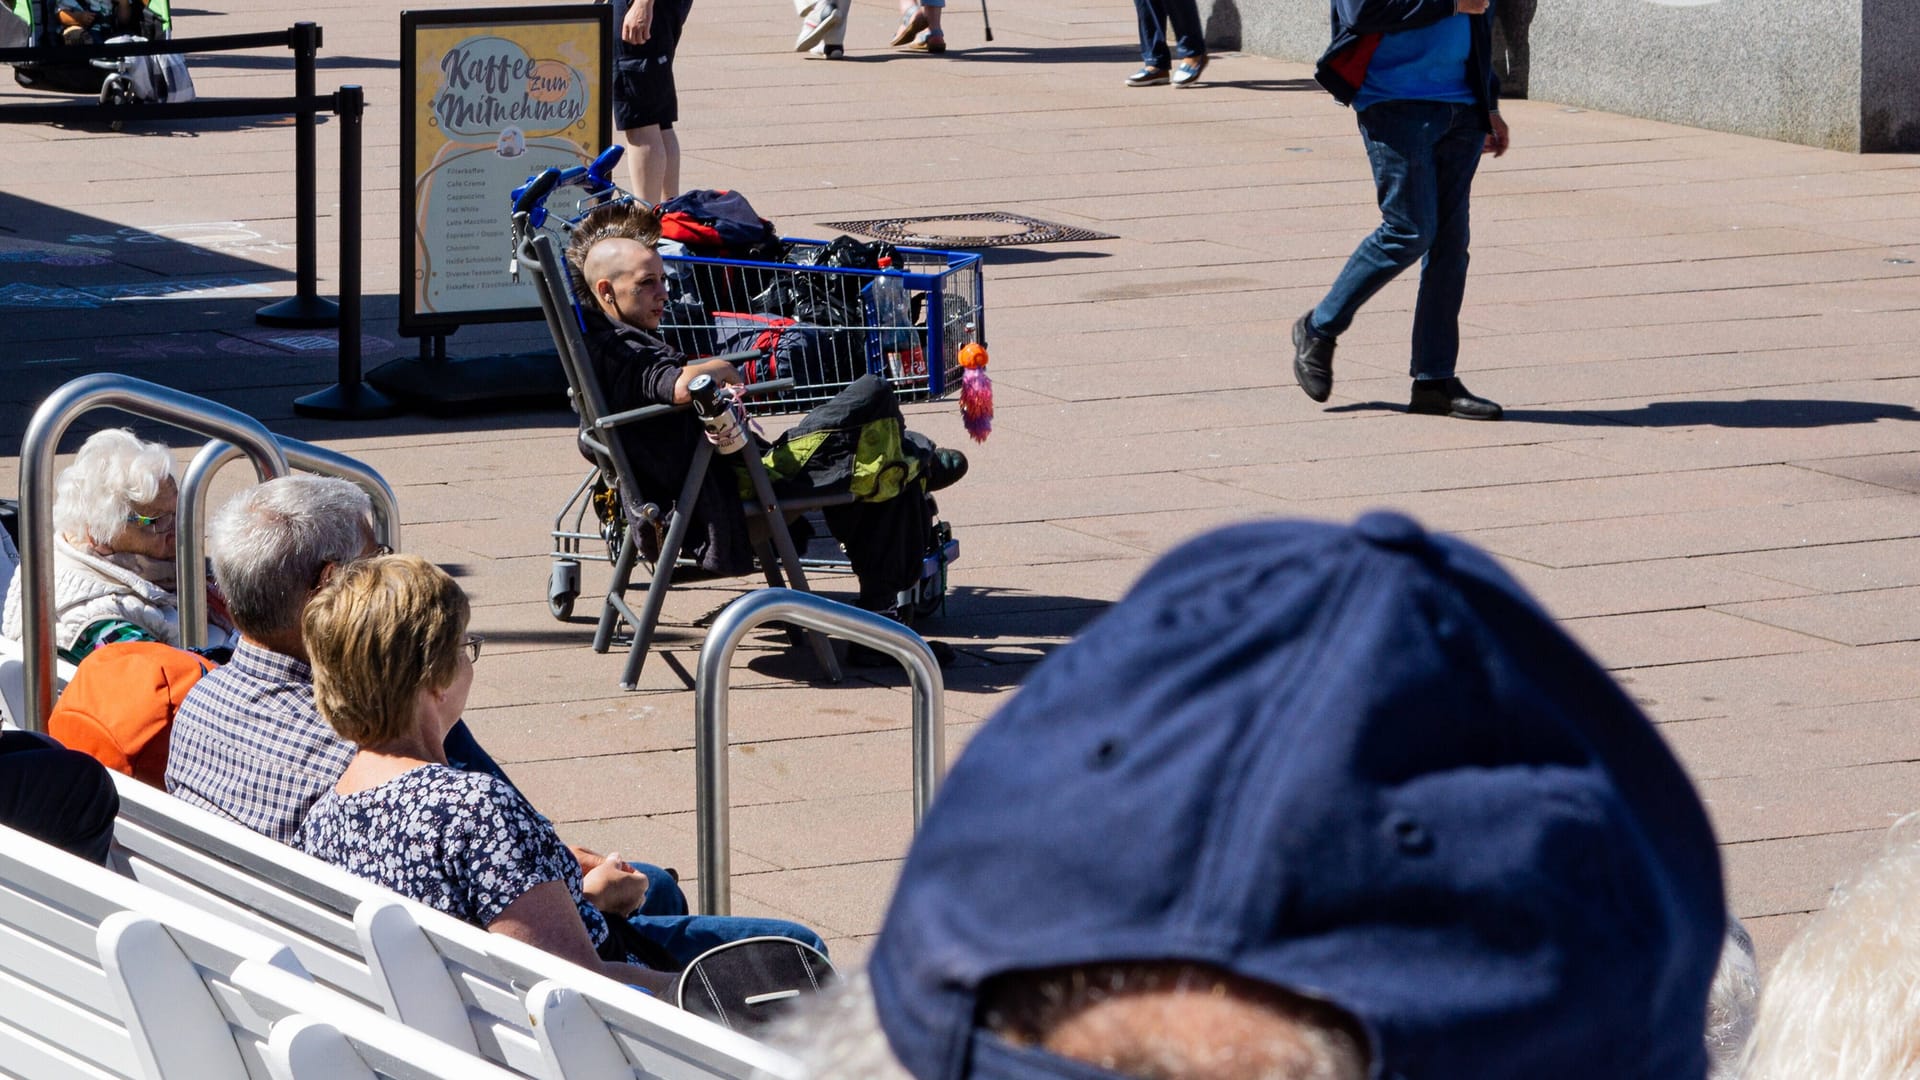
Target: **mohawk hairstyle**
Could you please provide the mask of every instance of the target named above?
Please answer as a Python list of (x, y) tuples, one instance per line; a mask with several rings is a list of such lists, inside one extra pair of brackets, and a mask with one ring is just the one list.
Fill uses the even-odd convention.
[(621, 202), (604, 205), (591, 211), (577, 223), (568, 241), (564, 255), (572, 290), (578, 302), (592, 310), (594, 301), (584, 270), (587, 254), (596, 245), (605, 240), (617, 238), (630, 239), (652, 247), (657, 246), (661, 233), (659, 208), (638, 202)]

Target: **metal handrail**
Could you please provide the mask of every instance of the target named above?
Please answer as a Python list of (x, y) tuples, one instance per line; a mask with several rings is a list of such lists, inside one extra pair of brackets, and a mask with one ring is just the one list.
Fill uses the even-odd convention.
[(728, 787), (728, 692), (732, 657), (742, 636), (768, 621), (783, 621), (855, 642), (895, 657), (906, 669), (913, 694), (911, 737), (914, 824), (917, 829), (932, 801), (945, 762), (943, 680), (936, 658), (923, 638), (906, 627), (882, 616), (801, 591), (768, 587), (745, 595), (724, 608), (712, 623), (700, 655), (695, 687), (695, 730), (697, 854), (701, 911), (709, 915), (730, 915), (730, 807)]
[(287, 457), (266, 427), (237, 410), (167, 387), (125, 375), (98, 373), (77, 378), (54, 391), (32, 416), (23, 439), (19, 460), (19, 520), (22, 538), (20, 575), (25, 715), (17, 719), (29, 730), (44, 731), (53, 705), (55, 645), (52, 639), (54, 582), (52, 513), (55, 457), (60, 440), (77, 416), (96, 408), (113, 408), (237, 444), (263, 480), (288, 472)]
[[(180, 480), (177, 519), (184, 526), (178, 531), (176, 579), (183, 645), (192, 649), (207, 643), (207, 596), (203, 554), (206, 516), (205, 495), (213, 477), (225, 464), (243, 456), (243, 451), (227, 442), (217, 439), (208, 443), (194, 458)], [(371, 500), (375, 542), (399, 549), (400, 518), (396, 495), (381, 475), (365, 463), (338, 452), (290, 437), (274, 436), (291, 466), (303, 471), (346, 479), (363, 489)], [(189, 572), (190, 567), (201, 567), (199, 572)]]

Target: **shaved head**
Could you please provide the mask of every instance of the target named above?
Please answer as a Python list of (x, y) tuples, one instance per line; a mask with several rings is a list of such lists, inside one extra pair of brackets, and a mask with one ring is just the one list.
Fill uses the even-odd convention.
[(606, 278), (616, 280), (629, 276), (637, 270), (645, 254), (653, 249), (636, 240), (624, 237), (613, 237), (603, 241), (588, 250), (582, 270), (584, 278), (591, 284)]

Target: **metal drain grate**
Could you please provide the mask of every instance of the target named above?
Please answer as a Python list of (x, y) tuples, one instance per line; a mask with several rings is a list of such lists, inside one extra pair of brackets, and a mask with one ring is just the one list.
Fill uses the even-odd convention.
[[(870, 236), (900, 245), (942, 248), (985, 248), (1088, 240), (1115, 239), (1115, 235), (1043, 221), (1023, 215), (998, 211), (985, 211), (976, 213), (873, 219), (822, 223), (825, 227)], [(1017, 231), (997, 232), (986, 231), (952, 234), (930, 231), (928, 227), (941, 222), (995, 223), (1019, 227)]]

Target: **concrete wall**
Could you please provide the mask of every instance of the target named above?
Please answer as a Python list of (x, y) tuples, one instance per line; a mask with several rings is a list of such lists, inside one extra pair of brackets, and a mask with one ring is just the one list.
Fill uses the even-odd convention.
[[(1920, 151), (1920, 0), (1495, 0), (1508, 91), (1527, 97), (1745, 134), (1847, 150)], [(1329, 36), (1326, 0), (1210, 0), (1201, 0), (1210, 40), (1219, 46), (1307, 62), (1318, 56)]]

